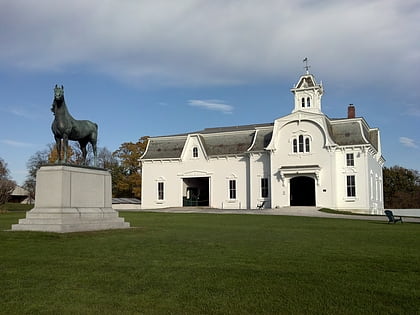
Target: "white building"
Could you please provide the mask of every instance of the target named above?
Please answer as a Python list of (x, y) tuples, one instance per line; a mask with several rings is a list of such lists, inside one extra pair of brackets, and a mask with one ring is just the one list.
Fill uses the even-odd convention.
[(265, 208), (278, 208), (290, 206), (313, 206), (378, 214), (383, 212), (383, 193), (382, 168), (384, 161), (382, 156), (379, 129), (370, 127), (363, 117), (355, 117), (355, 108), (351, 104), (348, 109), (348, 117), (344, 119), (329, 119), (321, 110), (322, 85), (316, 82), (314, 76), (307, 71), (291, 90), (294, 95), (294, 107), (291, 114), (278, 118), (273, 123), (217, 128), (208, 128), (198, 132), (178, 135), (155, 137), (150, 138), (146, 151), (142, 157), (142, 208), (153, 208), (199, 206), (245, 209), (255, 208), (263, 203)]

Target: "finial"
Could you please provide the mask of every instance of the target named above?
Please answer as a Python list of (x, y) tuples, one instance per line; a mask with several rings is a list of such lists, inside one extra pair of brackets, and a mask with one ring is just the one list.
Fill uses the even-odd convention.
[(303, 60), (303, 61), (305, 64), (304, 69), (306, 70), (306, 74), (309, 74), (309, 70), (310, 66), (308, 64), (308, 59), (306, 56)]

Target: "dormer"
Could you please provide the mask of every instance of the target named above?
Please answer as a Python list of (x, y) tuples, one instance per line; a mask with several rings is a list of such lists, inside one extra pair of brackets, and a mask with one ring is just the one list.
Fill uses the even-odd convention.
[(321, 98), (323, 93), (323, 89), (322, 84), (317, 84), (314, 76), (307, 71), (305, 75), (302, 75), (296, 85), (291, 90), (295, 97), (295, 104), (293, 112), (300, 111), (305, 111), (310, 112), (321, 113)]

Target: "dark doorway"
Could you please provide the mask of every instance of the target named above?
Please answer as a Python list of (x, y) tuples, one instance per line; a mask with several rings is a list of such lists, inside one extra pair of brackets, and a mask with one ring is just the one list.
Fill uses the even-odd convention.
[(184, 186), (183, 189), (183, 207), (194, 206), (209, 206), (209, 177), (198, 177), (196, 178), (184, 178), (183, 181)]
[(300, 176), (290, 179), (290, 206), (316, 206), (315, 197), (315, 181), (313, 178), (304, 176)]

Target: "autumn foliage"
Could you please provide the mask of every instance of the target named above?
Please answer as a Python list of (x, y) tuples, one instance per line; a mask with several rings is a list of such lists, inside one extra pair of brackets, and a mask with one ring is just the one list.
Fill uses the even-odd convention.
[(141, 169), (140, 158), (145, 151), (147, 145), (148, 137), (141, 137), (136, 143), (130, 142), (123, 143), (113, 154), (113, 155), (119, 162), (117, 166), (111, 170), (113, 181), (113, 197), (141, 198)]

